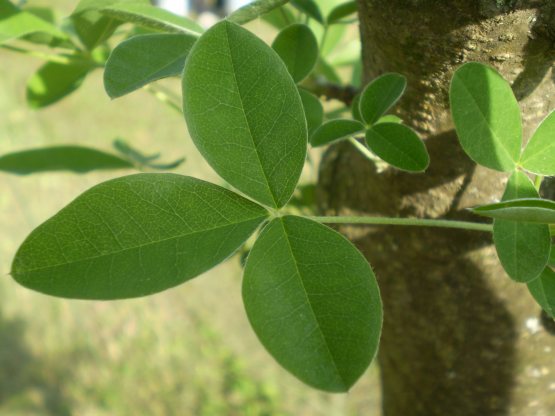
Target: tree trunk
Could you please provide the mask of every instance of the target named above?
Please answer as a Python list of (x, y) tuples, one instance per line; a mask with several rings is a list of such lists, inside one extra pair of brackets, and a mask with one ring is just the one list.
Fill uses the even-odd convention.
[[(384, 414), (390, 416), (555, 415), (555, 338), (547, 328), (549, 321), (540, 319), (540, 309), (528, 293), (526, 285), (513, 283), (501, 269), (489, 234), (475, 232), (417, 228), (345, 226), (340, 230), (355, 241), (371, 262), (378, 277), (384, 303), (384, 326), (379, 356), (381, 366)], [(513, 85), (523, 111), (526, 138), (553, 107), (554, 88), (552, 74), (555, 7), (552, 1), (484, 0), (358, 0), (366, 82), (383, 72), (399, 72), (407, 76), (410, 88), (394, 111), (422, 134), (431, 156), (431, 166), (425, 174), (406, 174), (390, 168), (380, 173), (348, 143), (339, 144), (326, 151), (321, 167), (319, 189), (320, 208), (328, 215), (378, 215), (481, 220), (464, 211), (466, 207), (491, 202), (501, 196), (507, 176), (477, 166), (464, 155), (454, 134), (448, 108), (448, 86), (454, 70), (466, 61), (478, 61), (495, 66)]]

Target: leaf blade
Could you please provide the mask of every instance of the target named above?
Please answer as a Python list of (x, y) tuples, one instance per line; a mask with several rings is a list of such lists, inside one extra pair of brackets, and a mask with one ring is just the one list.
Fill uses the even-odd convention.
[(551, 224), (555, 223), (555, 202), (550, 200), (534, 198), (525, 198), (523, 199), (508, 200), (503, 202), (476, 207), (472, 211), (477, 214), (494, 218), (514, 221), (540, 223), (545, 224)]
[(303, 106), (307, 123), (308, 134), (309, 136), (323, 123), (324, 113), (323, 107), (319, 99), (313, 94), (301, 88), (298, 88), (300, 96)]
[(320, 9), (317, 3), (313, 0), (291, 0), (291, 4), (300, 11), (306, 14), (321, 24), (325, 24), (324, 19)]
[(307, 137), (307, 127), (301, 100), (297, 88), (277, 54), (258, 38), (239, 26), (223, 20), (211, 28), (196, 42), (186, 61), (183, 79), (183, 108), (190, 134), (199, 151), (220, 176), (236, 188), (265, 205), (279, 208), (289, 200), (298, 181), (306, 157)]
[(290, 0), (256, 0), (242, 7), (230, 14), (226, 19), (237, 24), (242, 25), (249, 22), (286, 4)]
[(347, 391), (362, 374), (375, 355), (380, 334), (382, 319), (382, 309), (379, 291), (373, 272), (364, 258), (348, 240), (328, 227), (303, 218), (287, 216), (275, 219), (265, 227), (255, 244), (247, 260), (243, 283), (243, 299), (249, 320), (261, 342), (280, 364), (302, 381), (314, 387), (327, 391)]
[(133, 164), (126, 160), (118, 157), (114, 155), (90, 148), (77, 146), (56, 146), (52, 147), (26, 150), (7, 154), (0, 156), (0, 171), (21, 175), (25, 175), (35, 173), (66, 170), (78, 173), (85, 173), (94, 170), (133, 168)]
[(526, 146), (520, 158), (520, 165), (525, 169), (533, 173), (547, 176), (555, 175), (555, 138), (553, 134), (555, 130), (555, 112), (551, 112), (541, 123)]
[(550, 267), (546, 267), (539, 277), (528, 283), (527, 284), (529, 290), (533, 297), (547, 314), (555, 319), (555, 272)]
[(426, 148), (424, 144), (413, 130), (406, 126), (398, 123), (386, 122), (382, 123), (377, 123), (366, 131), (366, 142), (371, 151), (387, 163), (399, 169), (411, 172), (423, 172), (429, 165), (430, 159)]
[(42, 108), (52, 104), (62, 99), (77, 89), (82, 83), (87, 75), (93, 67), (91, 63), (85, 62), (79, 62), (68, 64), (61, 64), (52, 62), (48, 62), (39, 68), (39, 69), (29, 80), (27, 84), (26, 94), (27, 102), (32, 108)]
[(285, 64), (294, 81), (298, 83), (307, 77), (315, 66), (318, 59), (318, 43), (311, 29), (307, 26), (303, 24), (295, 23), (280, 31), (278, 35), (272, 44), (272, 48), (276, 51)]
[(357, 12), (357, 4), (355, 0), (349, 1), (338, 5), (331, 10), (327, 17), (327, 24), (330, 25), (338, 22), (342, 19), (348, 16)]
[(188, 34), (152, 34), (135, 36), (119, 44), (112, 52), (106, 63), (104, 75), (104, 82), (105, 90), (111, 98), (117, 98), (136, 90), (149, 83), (167, 77), (180, 75), (183, 70), (186, 58), (189, 52), (197, 38)]
[(58, 39), (66, 40), (68, 36), (51, 23), (29, 12), (22, 10), (7, 0), (0, 0), (0, 44), (32, 34), (37, 33), (44, 33), (52, 36)]
[(366, 123), (371, 125), (377, 121), (400, 99), (406, 89), (407, 81), (403, 75), (395, 73), (386, 73), (373, 80), (364, 89), (361, 95), (359, 103), (359, 108), (361, 116)]
[[(493, 238), (498, 256), (502, 265), (509, 277), (518, 282), (529, 282), (538, 276), (547, 265), (551, 248), (551, 240), (548, 225), (544, 224), (526, 223), (495, 219), (493, 225)], [(527, 176), (519, 170), (511, 175), (504, 194), (502, 200), (508, 200), (520, 198), (539, 198), (538, 192)]]
[(171, 174), (140, 174), (118, 178), (98, 185), (81, 195), (57, 214), (33, 231), (18, 250), (12, 266), (12, 275), (20, 284), (34, 290), (55, 296), (84, 299), (122, 299), (152, 294), (180, 284), (200, 274), (224, 260), (236, 250), (265, 218), (267, 214), (263, 208), (225, 189), (197, 179)]
[(454, 74), (450, 88), (450, 96), (451, 110), (456, 129), (461, 145), (469, 157), (477, 163), (492, 169), (507, 172), (513, 171), (519, 158), (522, 141), (522, 129), (520, 111), (517, 101), (508, 83), (494, 69), (478, 63), (473, 62), (462, 65)]
[(313, 134), (310, 139), (310, 142), (313, 147), (323, 146), (336, 141), (344, 139), (364, 131), (364, 125), (358, 121), (345, 119), (334, 119), (326, 122), (319, 127)]
[(107, 17), (125, 22), (133, 23), (141, 27), (159, 30), (172, 33), (186, 33), (191, 35), (198, 36), (203, 33), (204, 29), (194, 21), (183, 16), (180, 16), (158, 7), (147, 4), (124, 2), (119, 2), (101, 9), (100, 12)]

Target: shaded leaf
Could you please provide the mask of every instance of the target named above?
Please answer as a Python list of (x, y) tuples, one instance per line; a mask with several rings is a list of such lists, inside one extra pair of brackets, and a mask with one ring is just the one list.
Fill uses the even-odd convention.
[(308, 76), (314, 67), (318, 59), (318, 43), (311, 29), (307, 25), (297, 23), (287, 27), (280, 32), (272, 44), (272, 48), (276, 51), (285, 64), (294, 81), (298, 83)]
[(253, 20), (269, 12), (286, 4), (290, 0), (256, 0), (242, 7), (230, 14), (227, 19), (232, 22), (241, 25)]
[[(538, 276), (543, 270), (548, 262), (551, 246), (551, 240), (548, 225), (542, 224), (526, 223), (495, 219), (493, 226), (493, 237), (497, 253), (503, 267), (509, 276), (517, 282), (529, 282)], [(517, 171), (511, 175), (502, 199), (504, 201), (520, 198), (539, 198), (538, 193), (530, 179), (523, 172)]]
[(481, 206), (473, 209), (472, 211), (477, 214), (489, 217), (515, 221), (541, 223), (546, 224), (555, 223), (555, 202), (550, 200), (535, 198), (520, 199), (510, 200), (498, 203)]
[(92, 11), (86, 12), (71, 17), (74, 29), (82, 43), (88, 50), (92, 50), (102, 43), (109, 39), (121, 23), (113, 19), (104, 16), (97, 11)]
[(509, 172), (515, 170), (515, 162), (519, 159), (522, 142), (522, 129), (519, 105), (508, 83), (494, 69), (478, 63), (472, 62), (460, 67), (455, 73), (451, 82), (450, 95), (451, 111), (461, 145), (470, 158), (479, 164), (495, 170)]
[(310, 142), (313, 147), (317, 147), (329, 144), (329, 143), (350, 137), (358, 133), (364, 132), (364, 126), (359, 121), (343, 119), (334, 119), (326, 122), (319, 127), (310, 138)]
[(189, 177), (170, 174), (140, 174), (118, 178), (98, 185), (85, 192), (57, 214), (34, 230), (18, 250), (12, 266), (12, 275), (21, 285), (37, 291), (55, 296), (84, 299), (117, 299), (143, 296), (161, 291), (185, 282), (218, 264), (235, 252), (267, 216), (264, 209), (238, 195), (212, 184)]
[(323, 107), (319, 99), (313, 94), (299, 87), (299, 92), (300, 96), (303, 106), (307, 123), (308, 132), (309, 136), (322, 124), (324, 116)]
[(332, 392), (346, 392), (364, 372), (376, 354), (382, 325), (382, 308), (378, 286), (374, 275), (365, 258), (346, 238), (328, 227), (304, 218), (286, 216), (275, 219), (266, 226), (252, 248), (245, 268), (242, 293), (248, 318), (262, 344), (281, 365), (302, 381), (316, 388)]
[(27, 103), (34, 108), (41, 108), (52, 104), (60, 100), (78, 88), (82, 83), (88, 73), (93, 67), (91, 63), (85, 62), (77, 62), (69, 64), (61, 64), (52, 62), (48, 62), (39, 68), (39, 70), (28, 80), (26, 93)]
[(317, 3), (313, 0), (291, 0), (291, 4), (300, 11), (306, 14), (318, 22), (324, 25), (324, 19), (322, 15), (321, 11)]
[(339, 22), (344, 18), (348, 16), (357, 12), (357, 4), (355, 0), (349, 1), (338, 5), (331, 10), (327, 17), (327, 24), (330, 25)]
[(383, 160), (396, 168), (412, 172), (422, 172), (428, 167), (430, 160), (427, 150), (424, 144), (413, 130), (406, 126), (398, 123), (377, 123), (366, 131), (366, 142), (371, 151)]
[(36, 33), (42, 33), (47, 34), (59, 39), (67, 39), (67, 35), (50, 22), (44, 20), (32, 13), (20, 9), (7, 0), (0, 0), (0, 44), (4, 43), (10, 40), (19, 38)]
[(85, 147), (68, 145), (64, 146), (47, 147), (27, 150), (6, 154), (0, 157), (0, 171), (22, 175), (52, 171), (71, 171), (79, 173), (84, 173), (95, 170), (114, 169), (130, 168), (134, 166), (128, 161), (111, 154), (94, 149)]
[(223, 20), (211, 28), (196, 42), (187, 58), (183, 78), (183, 107), (190, 134), (197, 147), (208, 162), (220, 176), (241, 191), (268, 206), (279, 207), (285, 205), (290, 198), (298, 181), (306, 157), (307, 129), (303, 106), (297, 88), (278, 55), (260, 39), (239, 26)]
[(550, 267), (546, 267), (539, 277), (533, 280), (527, 284), (529, 290), (533, 297), (547, 314), (554, 318), (555, 318), (555, 272)]
[(555, 175), (555, 112), (551, 112), (543, 121), (537, 129), (525, 148), (520, 158), (520, 165), (525, 169), (536, 174), (545, 175)]
[(180, 75), (183, 71), (185, 60), (197, 37), (186, 34), (152, 34), (133, 37), (119, 44), (112, 52), (106, 64), (104, 75), (104, 84), (106, 91), (111, 98), (117, 98), (144, 86), (151, 82), (167, 77)]
[(375, 79), (366, 86), (361, 95), (359, 106), (361, 115), (365, 122), (370, 125), (375, 123), (381, 117), (398, 101), (404, 92), (407, 84), (406, 78), (402, 75), (395, 73), (387, 73)]

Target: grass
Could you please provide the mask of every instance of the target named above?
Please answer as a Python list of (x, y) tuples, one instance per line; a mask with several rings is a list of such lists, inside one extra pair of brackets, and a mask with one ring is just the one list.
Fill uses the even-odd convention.
[[(373, 414), (379, 403), (374, 366), (348, 395), (327, 395), (306, 387), (280, 368), (264, 350), (249, 327), (241, 302), (239, 260), (235, 258), (182, 286), (147, 298), (113, 302), (91, 302), (57, 299), (32, 292), (19, 286), (9, 277), (10, 263), (18, 246), (30, 231), (83, 191), (97, 183), (129, 172), (82, 174), (57, 173), (19, 177), (0, 173), (0, 276), (0, 415), (16, 416), (49, 415), (111, 416), (126, 415), (338, 415)], [(103, 92), (100, 71), (87, 79), (80, 91), (58, 104), (38, 112), (28, 110), (24, 98), (24, 83), (41, 62), (0, 50), (0, 154), (31, 147), (72, 143), (109, 150), (114, 137), (122, 137), (147, 153), (161, 152), (167, 161), (186, 156), (188, 161), (177, 171), (218, 183), (222, 182), (201, 158), (188, 137), (185, 124), (181, 117), (142, 91), (111, 102)], [(58, 1), (66, 13), (71, 9), (69, 1)]]

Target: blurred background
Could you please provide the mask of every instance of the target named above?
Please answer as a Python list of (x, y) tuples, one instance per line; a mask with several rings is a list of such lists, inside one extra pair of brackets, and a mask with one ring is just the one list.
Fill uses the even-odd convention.
[[(320, 393), (302, 384), (277, 365), (257, 340), (246, 319), (241, 300), (241, 268), (238, 256), (181, 286), (147, 298), (109, 302), (95, 302), (58, 299), (32, 292), (19, 286), (9, 277), (10, 265), (16, 250), (28, 233), (85, 190), (102, 181), (135, 172), (131, 170), (87, 174), (55, 173), (17, 176), (0, 173), (0, 346), (0, 415), (84, 415), (370, 415), (379, 413), (379, 393), (377, 368), (372, 366), (348, 395), (333, 395)], [(39, 111), (29, 109), (25, 100), (25, 83), (41, 64), (41, 60), (0, 49), (0, 155), (19, 150), (57, 144), (80, 144), (112, 152), (113, 139), (121, 138), (147, 153), (161, 152), (163, 161), (172, 161), (184, 156), (187, 160), (175, 171), (221, 184), (221, 180), (201, 158), (189, 139), (183, 117), (142, 90), (111, 102), (102, 88), (102, 71), (98, 70), (86, 79), (80, 90), (58, 103)], [(159, 0), (163, 5), (178, 13), (213, 12), (212, 20), (247, 2), (195, 2)], [(77, 2), (64, 0), (48, 1), (36, 0), (31, 5), (54, 7), (64, 16), (70, 14)], [(250, 23), (249, 28), (270, 42), (276, 31), (261, 20)], [(303, 175), (303, 184), (315, 183), (317, 170), (309, 164)], [(179, 93), (179, 80), (163, 81), (165, 87)], [(357, 30), (343, 34), (349, 45), (356, 44)], [(338, 2), (322, 1), (321, 7), (325, 11)]]

